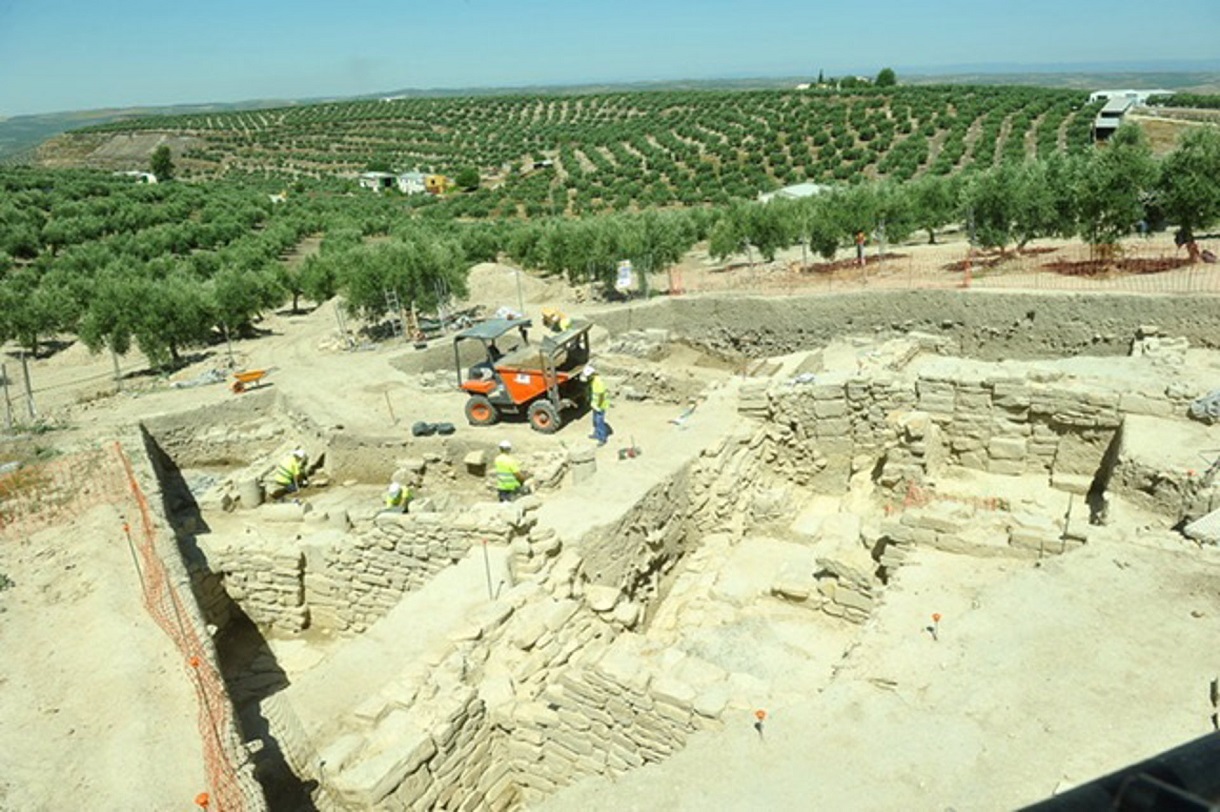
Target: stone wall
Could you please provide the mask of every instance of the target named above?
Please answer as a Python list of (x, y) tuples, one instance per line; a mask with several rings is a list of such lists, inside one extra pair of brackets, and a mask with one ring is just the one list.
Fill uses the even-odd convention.
[(494, 503), (477, 504), (458, 513), (383, 513), (354, 529), (289, 504), (267, 506), (261, 510), (296, 511), (299, 530), (289, 537), (251, 532), (236, 538), (207, 535), (196, 538), (205, 563), (196, 574), (196, 590), (208, 611), (208, 621), (222, 626), (227, 622), (228, 600), (232, 600), (262, 629), (273, 632), (298, 632), (306, 628), (360, 632), (392, 609), (407, 592), (420, 588), (437, 573), (464, 558), (472, 547), (484, 541), (507, 546), (519, 539), (525, 544), (524, 558), (529, 559), (535, 546), (540, 560), (546, 560), (545, 541), (530, 538), (537, 499), (505, 505)]
[(495, 437), (488, 437), (481, 441), (463, 440), (450, 436), (413, 437), (405, 440), (402, 435), (409, 433), (409, 427), (404, 427), (398, 434), (379, 437), (336, 434), (327, 439), (325, 472), (334, 480), (381, 484), (386, 482), (406, 464), (410, 467), (422, 469), (423, 465), (439, 466), (442, 472), (457, 470), (465, 456), (473, 451), (481, 451), (494, 447)]
[(785, 297), (740, 297), (707, 296), (659, 299), (596, 313), (595, 320), (615, 335), (635, 329), (670, 329), (671, 337), (718, 352), (761, 358), (819, 347), (848, 332), (886, 337), (920, 330), (950, 339), (961, 354), (985, 360), (1048, 358), (1079, 354), (1126, 355), (1142, 325), (1157, 324), (1162, 335), (1186, 337), (1192, 346), (1220, 347), (1220, 308), (1200, 308), (1197, 297), (1109, 293), (1061, 293), (972, 290), (933, 290), (925, 291), (864, 291)]
[(743, 415), (764, 418), (764, 456), (777, 472), (796, 483), (837, 493), (845, 490), (852, 473), (875, 469), (879, 483), (889, 486), (920, 480), (948, 464), (997, 474), (1048, 473), (1057, 487), (1082, 494), (1090, 489), (1126, 413), (1183, 413), (1189, 398), (1171, 387), (1160, 393), (1122, 393), (1097, 384), (965, 373), (958, 376), (923, 374), (916, 377), (883, 374), (869, 378), (823, 378), (807, 383), (752, 382), (743, 387), (739, 408)]
[(217, 405), (211, 405), (187, 412), (146, 419), (143, 428), (156, 439), (157, 444), (178, 468), (242, 466), (270, 453), (299, 434), (296, 430), (289, 430), (294, 424), (292, 415), (284, 413), (285, 405), (274, 391), (246, 393)]

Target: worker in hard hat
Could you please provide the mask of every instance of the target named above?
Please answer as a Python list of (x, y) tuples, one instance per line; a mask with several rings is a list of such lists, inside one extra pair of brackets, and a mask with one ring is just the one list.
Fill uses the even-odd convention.
[(391, 482), (388, 487), (384, 497), (385, 510), (398, 512), (407, 513), (409, 509), (409, 504), (413, 496), (411, 490), (408, 486), (398, 482)]
[(570, 317), (553, 307), (547, 307), (542, 309), (542, 325), (554, 332), (562, 332), (570, 329), (572, 323)]
[(307, 475), (307, 454), (302, 448), (296, 448), (276, 466), (272, 474), (272, 486), (268, 494), (269, 498), (276, 500), (283, 498), (287, 494), (295, 493), (308, 484)]
[(588, 382), (589, 386), (590, 405), (592, 414), (593, 432), (589, 439), (596, 439), (598, 446), (604, 446), (608, 439), (610, 430), (606, 420), (606, 413), (609, 403), (607, 388), (600, 375), (592, 364), (586, 364), (580, 375), (581, 380)]
[(526, 478), (519, 463), (512, 455), (512, 443), (507, 440), (502, 440), (499, 444), (499, 452), (494, 461), (494, 467), (496, 478), (496, 487), (500, 502), (509, 502), (516, 498), (522, 491)]

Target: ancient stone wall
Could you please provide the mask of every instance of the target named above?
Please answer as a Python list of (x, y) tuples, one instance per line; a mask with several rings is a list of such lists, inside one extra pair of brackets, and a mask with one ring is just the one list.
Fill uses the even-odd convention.
[(765, 457), (778, 472), (796, 483), (842, 493), (854, 471), (875, 470), (880, 483), (889, 487), (915, 481), (945, 464), (1000, 474), (1047, 472), (1058, 488), (1084, 494), (1090, 488), (1125, 414), (1184, 414), (1190, 395), (1170, 387), (1158, 393), (1124, 393), (1092, 382), (1041, 380), (1034, 376), (962, 374), (955, 377), (939, 374), (904, 376), (884, 374), (865, 378), (819, 378), (816, 382), (792, 383), (753, 382), (743, 387), (739, 409), (745, 415), (764, 418)]
[(837, 336), (849, 333), (889, 336), (918, 331), (933, 333), (951, 340), (961, 354), (985, 360), (1048, 358), (1084, 353), (1094, 355), (1127, 355), (1141, 324), (1157, 324), (1164, 335), (1187, 337), (1192, 346), (1220, 347), (1220, 308), (1200, 308), (1196, 297), (1106, 293), (1101, 294), (956, 290), (927, 291), (863, 291), (777, 298), (706, 296), (662, 299), (596, 314), (597, 321), (615, 335), (634, 329), (660, 328), (671, 330), (671, 337), (713, 350), (759, 358), (824, 346)]
[(274, 391), (246, 393), (217, 405), (210, 405), (189, 412), (150, 418), (143, 423), (145, 430), (155, 438), (158, 445), (178, 468), (245, 465), (261, 456), (268, 454), (298, 434), (289, 430), (291, 416), (284, 414), (284, 405)]
[(206, 572), (197, 577), (197, 589), (209, 611), (209, 620), (221, 626), (225, 622), (225, 605), (231, 598), (258, 626), (270, 631), (295, 632), (308, 628), (361, 632), (393, 608), (407, 592), (420, 588), (437, 573), (464, 558), (472, 546), (485, 542), (507, 546), (519, 538), (525, 540), (525, 558), (530, 558), (529, 531), (536, 521), (532, 509), (537, 501), (512, 504), (486, 503), (455, 513), (380, 513), (369, 523), (352, 529), (312, 519), (296, 505), (278, 505), (265, 507), (299, 511), (300, 537), (287, 540), (250, 533), (237, 538), (200, 537), (196, 540), (206, 559)]

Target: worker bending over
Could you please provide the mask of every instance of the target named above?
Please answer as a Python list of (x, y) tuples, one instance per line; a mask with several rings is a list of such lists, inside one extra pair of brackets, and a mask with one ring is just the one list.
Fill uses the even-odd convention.
[(268, 495), (270, 499), (277, 500), (288, 494), (295, 493), (308, 484), (307, 475), (307, 455), (303, 449), (298, 448), (285, 458), (274, 470), (272, 474), (272, 487)]
[(519, 463), (511, 454), (512, 446), (511, 441), (504, 440), (499, 443), (499, 453), (494, 460), (494, 468), (496, 476), (496, 487), (500, 502), (509, 502), (516, 498), (520, 493), (526, 480)]
[(413, 496), (409, 487), (397, 482), (391, 482), (385, 494), (384, 498), (385, 510), (389, 511), (405, 513), (409, 513), (409, 504)]
[(607, 442), (610, 430), (606, 422), (606, 411), (609, 405), (608, 392), (605, 384), (601, 377), (592, 364), (586, 364), (581, 373), (581, 379), (589, 383), (590, 391), (590, 404), (592, 413), (593, 433), (589, 438), (597, 440), (598, 446), (604, 446)]
[(557, 309), (552, 307), (547, 307), (542, 310), (542, 325), (554, 332), (562, 332), (570, 329), (572, 323), (570, 317)]

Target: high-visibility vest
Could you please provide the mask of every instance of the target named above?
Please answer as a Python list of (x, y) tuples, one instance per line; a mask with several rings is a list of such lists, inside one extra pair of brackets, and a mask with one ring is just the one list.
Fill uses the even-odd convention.
[(565, 315), (561, 315), (559, 319), (558, 324), (560, 331), (565, 331), (571, 328), (572, 323), (571, 318)]
[(410, 489), (405, 484), (397, 494), (388, 491), (385, 495), (385, 504), (386, 508), (398, 508), (410, 501), (411, 497)]
[(506, 453), (500, 453), (495, 459), (494, 464), (496, 476), (496, 486), (498, 491), (505, 492), (514, 492), (522, 486), (516, 475), (520, 472), (520, 465), (512, 456)]
[(277, 484), (288, 486), (297, 484), (301, 477), (301, 462), (294, 454), (286, 458), (277, 466), (272, 475), (273, 481)]
[(603, 412), (607, 409), (609, 404), (607, 388), (599, 374), (594, 374), (590, 380), (590, 389), (592, 397), (592, 409), (596, 411)]

